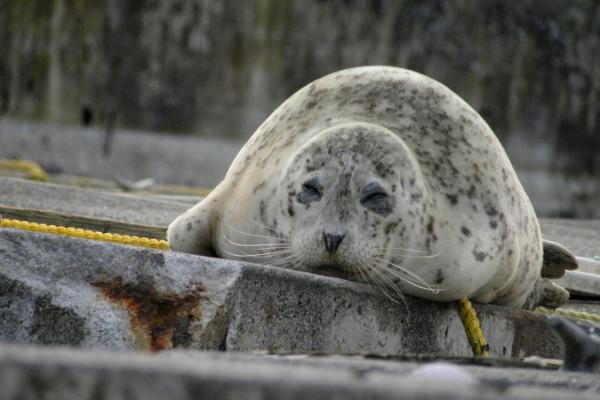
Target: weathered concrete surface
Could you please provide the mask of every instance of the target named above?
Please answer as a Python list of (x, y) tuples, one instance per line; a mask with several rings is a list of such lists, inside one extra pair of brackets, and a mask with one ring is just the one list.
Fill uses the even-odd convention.
[(220, 344), (202, 336), (205, 330), (224, 336), (225, 325), (213, 328), (205, 326), (219, 321), (224, 316), (217, 315), (239, 274), (241, 266), (228, 262), (216, 263), (208, 258), (199, 264), (191, 257), (168, 252), (153, 252), (125, 246), (109, 246), (104, 243), (8, 230), (3, 230), (0, 237), (1, 340), (24, 343), (61, 344), (118, 349), (131, 349), (135, 348), (156, 349), (189, 344), (192, 340), (192, 330), (198, 334), (194, 338), (196, 346), (217, 348)]
[[(465, 356), (472, 354), (454, 304), (430, 302), (409, 298), (406, 305), (391, 302), (374, 287), (333, 278), (256, 265), (169, 252), (162, 252), (124, 246), (3, 229), (0, 233), (0, 341), (22, 343), (57, 344), (116, 349), (161, 349), (173, 346), (236, 351), (261, 350), (291, 352), (321, 351), (341, 353), (405, 354), (410, 353), (432, 353)], [(544, 317), (521, 310), (479, 305), (477, 309), (493, 355), (508, 357), (536, 355), (561, 359), (561, 346), (557, 337), (546, 327)]]
[(591, 258), (600, 257), (600, 220), (579, 220), (557, 219), (540, 219), (543, 238), (561, 243), (577, 256), (581, 256)]
[(14, 178), (0, 177), (0, 205), (10, 207), (41, 210), (59, 213), (141, 225), (165, 227), (180, 214), (189, 208), (189, 204), (174, 201), (150, 199), (126, 194), (111, 193), (93, 190), (75, 188), (61, 185), (45, 184)]
[(600, 298), (600, 275), (585, 272), (567, 271), (564, 277), (556, 280), (554, 282), (568, 290), (573, 295)]
[(593, 259), (582, 257), (577, 257), (578, 267), (577, 271), (600, 275), (600, 256)]
[(220, 399), (382, 399), (519, 399), (527, 400), (582, 399), (596, 399), (600, 392), (597, 375), (568, 373), (535, 369), (457, 366), (461, 371), (474, 377), (477, 381), (472, 384), (450, 381), (441, 376), (423, 380), (413, 373), (421, 364), (411, 362), (372, 360), (356, 357), (266, 356), (242, 354), (208, 353), (191, 351), (165, 352), (154, 355), (135, 353), (117, 353), (9, 346), (0, 346), (0, 385), (5, 400), (28, 398), (93, 399), (97, 400), (118, 398), (187, 400), (199, 398)]
[(568, 290), (572, 296), (580, 296), (597, 299), (600, 299), (600, 260), (583, 257), (577, 257), (578, 268), (574, 271), (566, 271), (565, 275), (562, 278), (552, 281)]
[(242, 143), (180, 135), (176, 136), (135, 131), (120, 130), (115, 133), (113, 146), (109, 155), (103, 155), (102, 149), (104, 138), (103, 129), (95, 128), (84, 129), (52, 124), (40, 124), (16, 121), (0, 117), (0, 158), (22, 158), (36, 161), (49, 173), (66, 173), (107, 179), (124, 178), (132, 180), (138, 180), (151, 177), (160, 183), (168, 183), (185, 185), (214, 186), (222, 180), (231, 162), (241, 147)]

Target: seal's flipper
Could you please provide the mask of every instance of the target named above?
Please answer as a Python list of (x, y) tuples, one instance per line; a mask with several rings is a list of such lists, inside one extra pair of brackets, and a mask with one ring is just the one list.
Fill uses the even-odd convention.
[(210, 227), (212, 214), (210, 210), (212, 202), (207, 198), (202, 201), (182, 214), (170, 223), (167, 232), (167, 240), (172, 250), (182, 252), (210, 256), (214, 256), (215, 252), (212, 245), (212, 240)]
[(558, 317), (552, 317), (548, 319), (548, 323), (560, 336), (563, 341), (565, 349), (565, 353), (563, 365), (561, 369), (565, 371), (590, 372), (600, 372), (600, 328), (585, 324), (576, 323), (564, 318)]
[(542, 277), (546, 278), (555, 279), (560, 278), (564, 275), (566, 270), (575, 270), (578, 266), (575, 256), (563, 246), (555, 242), (543, 240), (543, 263), (541, 273)]
[(555, 242), (543, 240), (543, 263), (541, 271), (541, 277), (538, 278), (525, 303), (524, 308), (533, 309), (539, 306), (554, 308), (558, 307), (568, 302), (569, 298), (569, 292), (560, 286), (548, 280), (560, 278), (565, 275), (565, 271), (577, 269), (578, 265), (575, 257), (571, 252), (561, 245)]
[(523, 308), (528, 309), (534, 309), (540, 306), (554, 309), (567, 303), (570, 297), (569, 292), (565, 289), (546, 278), (539, 278), (535, 283), (534, 287), (529, 294)]

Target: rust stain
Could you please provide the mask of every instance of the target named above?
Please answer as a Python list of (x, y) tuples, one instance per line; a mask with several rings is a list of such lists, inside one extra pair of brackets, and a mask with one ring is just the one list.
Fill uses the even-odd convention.
[(111, 281), (98, 282), (92, 283), (107, 299), (121, 306), (127, 310), (133, 331), (139, 346), (154, 351), (172, 348), (174, 344), (174, 338), (178, 338), (179, 344), (184, 344), (185, 338), (190, 339), (189, 326), (192, 321), (198, 319), (201, 315), (201, 311), (199, 301), (205, 291), (205, 287), (201, 284), (197, 284), (190, 290), (183, 294), (177, 294), (169, 292), (158, 292), (153, 282), (131, 283), (123, 283), (123, 278), (119, 277)]

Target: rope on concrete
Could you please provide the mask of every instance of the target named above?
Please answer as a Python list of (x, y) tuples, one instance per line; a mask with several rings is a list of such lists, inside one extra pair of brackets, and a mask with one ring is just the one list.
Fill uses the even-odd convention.
[[(72, 237), (91, 240), (98, 240), (113, 243), (131, 245), (164, 250), (169, 250), (169, 244), (165, 240), (149, 239), (151, 238), (115, 234), (98, 232), (78, 228), (50, 225), (11, 219), (2, 219), (0, 216), (0, 228), (7, 228), (24, 230), (34, 232)], [(483, 334), (475, 311), (471, 303), (468, 299), (465, 298), (458, 301), (458, 311), (474, 354), (477, 356), (487, 357), (489, 354), (489, 347)]]
[(47, 174), (40, 166), (40, 165), (32, 161), (26, 160), (0, 160), (0, 169), (6, 169), (19, 170), (23, 171), (27, 173), (27, 178), (29, 179), (47, 182), (49, 178)]
[(0, 228), (9, 228), (49, 234), (54, 234), (63, 236), (102, 241), (113, 243), (130, 245), (165, 250), (169, 250), (168, 242), (164, 240), (152, 239), (145, 237), (132, 236), (99, 232), (77, 228), (68, 227), (43, 224), (32, 222), (9, 219), (0, 219)]
[(552, 310), (545, 307), (537, 307), (534, 311), (541, 314), (548, 316), (560, 316), (569, 318), (596, 322), (600, 322), (600, 315), (589, 313), (569, 310), (563, 309), (556, 309)]
[(489, 357), (489, 346), (481, 329), (480, 324), (475, 311), (470, 301), (466, 298), (463, 298), (458, 301), (458, 312), (466, 332), (469, 343), (475, 356), (484, 357)]

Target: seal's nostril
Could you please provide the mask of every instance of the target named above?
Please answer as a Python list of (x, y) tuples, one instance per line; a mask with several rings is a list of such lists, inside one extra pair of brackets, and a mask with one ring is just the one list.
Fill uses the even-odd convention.
[(345, 237), (345, 233), (341, 234), (335, 233), (335, 234), (324, 232), (323, 233), (323, 239), (325, 244), (325, 248), (327, 252), (332, 254), (336, 252), (340, 244), (344, 238)]

